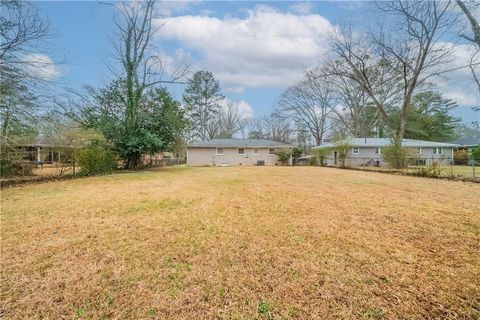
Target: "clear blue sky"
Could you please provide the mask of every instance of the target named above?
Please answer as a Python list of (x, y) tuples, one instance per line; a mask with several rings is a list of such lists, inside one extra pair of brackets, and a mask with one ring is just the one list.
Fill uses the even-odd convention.
[[(180, 57), (186, 57), (194, 63), (194, 68), (211, 70), (220, 81), (225, 95), (231, 100), (240, 102), (256, 116), (262, 116), (272, 111), (283, 89), (291, 85), (300, 78), (303, 69), (318, 62), (327, 49), (326, 38), (329, 29), (347, 19), (367, 20), (372, 15), (368, 11), (368, 2), (283, 2), (212, 1), (206, 2), (192, 1), (188, 2), (164, 2), (159, 11), (167, 17), (165, 27), (161, 29), (154, 45), (161, 54), (176, 60)], [(96, 87), (106, 84), (112, 77), (105, 64), (112, 63), (112, 44), (114, 40), (114, 28), (112, 22), (112, 7), (95, 1), (58, 1), (52, 2), (36, 2), (37, 6), (48, 16), (57, 34), (51, 41), (51, 49), (47, 54), (57, 59), (67, 56), (67, 63), (61, 67), (61, 78), (66, 86), (77, 88), (87, 84)], [(480, 120), (480, 115), (471, 111), (470, 106), (480, 101), (463, 82), (469, 73), (454, 74), (451, 81), (442, 84), (441, 90), (451, 97), (455, 97), (462, 106), (453, 112), (468, 121)], [(169, 87), (175, 97), (180, 100), (183, 89), (182, 84)]]

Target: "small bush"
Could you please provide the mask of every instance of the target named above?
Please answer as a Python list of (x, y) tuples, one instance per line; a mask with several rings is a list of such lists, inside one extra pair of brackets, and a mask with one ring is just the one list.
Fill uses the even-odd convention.
[(26, 161), (14, 161), (7, 159), (0, 159), (0, 176), (4, 177), (5, 176), (32, 176), (33, 174), (34, 164), (30, 162)]
[(291, 149), (290, 153), (292, 157), (292, 165), (295, 165), (297, 163), (297, 159), (301, 157), (303, 153), (303, 150), (301, 148), (295, 147)]
[(419, 167), (415, 168), (413, 175), (417, 176), (437, 178), (441, 176), (443, 170), (438, 162), (433, 162), (432, 165)]
[(402, 147), (402, 145), (394, 142), (390, 145), (382, 148), (382, 152), (384, 160), (389, 164), (391, 168), (398, 169), (406, 168), (408, 164), (408, 160), (407, 157), (408, 153), (406, 148)]
[(8, 176), (12, 174), (12, 161), (8, 159), (0, 159), (0, 176)]
[(468, 151), (465, 149), (458, 149), (460, 150), (455, 150), (454, 155), (454, 163), (457, 165), (467, 165), (468, 163), (469, 158)]
[(472, 155), (471, 153), (472, 159), (472, 160), (478, 163), (479, 161), (480, 163), (480, 145), (477, 146), (472, 149)]
[(112, 172), (116, 167), (116, 163), (115, 158), (113, 154), (108, 148), (108, 146), (97, 141), (94, 141), (87, 147), (79, 151), (78, 156), (78, 162), (81, 168), (81, 174), (86, 175), (95, 175), (106, 174)]
[(281, 150), (274, 153), (277, 155), (279, 162), (283, 165), (287, 165), (291, 155), (292, 154), (291, 151), (287, 150)]
[[(309, 166), (315, 166), (319, 163), (318, 162), (317, 156), (312, 156), (309, 160)], [(321, 164), (322, 166), (323, 164), (323, 160)]]
[(325, 166), (327, 157), (332, 151), (330, 148), (318, 148), (320, 149), (315, 149), (315, 156), (317, 160), (318, 158), (318, 162), (320, 166)]

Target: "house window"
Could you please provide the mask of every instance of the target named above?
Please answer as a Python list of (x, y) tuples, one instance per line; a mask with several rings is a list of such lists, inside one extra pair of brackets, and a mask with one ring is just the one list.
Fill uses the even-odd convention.
[(269, 148), (269, 152), (268, 150), (269, 154), (270, 155), (275, 155), (276, 150), (274, 149), (276, 148)]
[(254, 148), (253, 151), (253, 155), (258, 155), (259, 153), (259, 149), (258, 148)]
[(243, 148), (238, 148), (237, 150), (237, 154), (240, 155), (244, 155), (245, 153), (245, 149)]
[(380, 155), (381, 155), (381, 148), (377, 147), (376, 149), (375, 147), (375, 154)]
[(421, 147), (417, 147), (416, 149), (416, 153), (420, 155), (422, 154), (422, 148)]
[(224, 155), (224, 149), (222, 148), (216, 148), (216, 155)]
[(443, 153), (443, 148), (439, 147), (435, 147), (433, 150), (433, 154), (436, 155), (442, 155)]
[(353, 147), (352, 150), (352, 154), (359, 154), (359, 147)]

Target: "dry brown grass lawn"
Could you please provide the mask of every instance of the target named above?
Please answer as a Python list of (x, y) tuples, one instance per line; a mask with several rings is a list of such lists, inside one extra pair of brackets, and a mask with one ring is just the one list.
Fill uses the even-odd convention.
[(476, 184), (315, 167), (231, 167), (227, 168), (171, 168), (153, 172), (140, 172), (32, 185), (2, 190), (1, 243), (1, 311), (6, 319), (46, 318), (125, 319), (346, 319), (358, 318), (415, 319), (435, 318), (478, 319), (480, 314), (480, 185)]

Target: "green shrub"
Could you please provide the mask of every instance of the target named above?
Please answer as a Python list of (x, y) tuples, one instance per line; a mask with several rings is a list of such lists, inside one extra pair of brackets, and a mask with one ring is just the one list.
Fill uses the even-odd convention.
[(349, 141), (347, 140), (344, 140), (340, 141), (334, 142), (334, 147), (330, 150), (332, 151), (336, 151), (337, 153), (339, 166), (343, 168), (347, 167), (347, 163), (346, 163), (348, 152), (352, 147)]
[(292, 165), (295, 165), (297, 161), (297, 159), (301, 157), (303, 153), (303, 150), (301, 148), (295, 147), (291, 149), (290, 153), (292, 157)]
[(279, 162), (283, 165), (287, 165), (290, 158), (292, 154), (290, 150), (281, 150), (274, 153), (277, 155)]
[(78, 162), (81, 168), (81, 174), (86, 175), (95, 175), (106, 174), (112, 172), (116, 167), (116, 163), (115, 158), (113, 154), (105, 144), (98, 141), (93, 141), (89, 146), (82, 149), (78, 152)]
[(472, 159), (476, 162), (480, 162), (480, 145), (478, 145), (472, 149), (472, 155), (471, 153)]
[(26, 161), (13, 161), (9, 159), (0, 159), (0, 176), (32, 176), (33, 174), (34, 164), (30, 162)]
[[(316, 166), (318, 162), (317, 156), (312, 156), (309, 160), (309, 166)], [(320, 164), (323, 165), (323, 163)]]
[(315, 158), (318, 159), (318, 162), (320, 166), (324, 166), (326, 165), (326, 161), (328, 154), (332, 152), (332, 149), (328, 148), (318, 148), (320, 149), (315, 149)]
[(8, 159), (0, 159), (0, 176), (8, 176), (12, 174), (12, 161)]
[(389, 164), (391, 168), (398, 169), (406, 168), (408, 164), (408, 160), (407, 158), (408, 152), (406, 148), (402, 147), (399, 143), (394, 142), (390, 145), (382, 148), (383, 159)]

